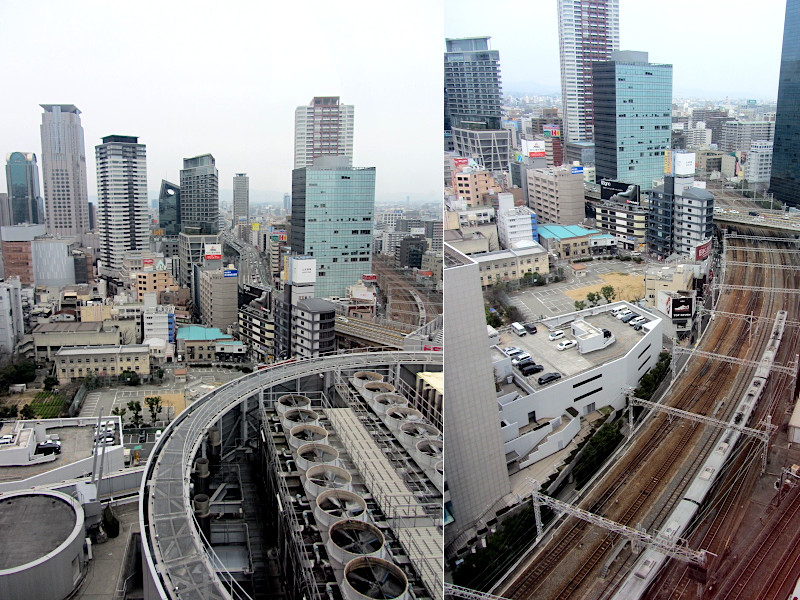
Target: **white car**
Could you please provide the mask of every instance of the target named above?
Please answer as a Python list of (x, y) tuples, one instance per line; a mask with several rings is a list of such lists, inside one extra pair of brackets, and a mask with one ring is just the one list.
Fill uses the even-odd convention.
[(526, 359), (530, 358), (530, 354), (524, 352), (519, 354), (518, 354), (512, 358), (511, 362), (513, 366), (515, 366), (520, 362)]
[(548, 339), (551, 341), (562, 338), (565, 336), (565, 332), (562, 330), (556, 330), (549, 334)]
[(615, 315), (617, 319), (621, 319), (620, 320), (629, 315), (634, 314), (633, 312), (627, 309), (621, 312), (620, 312)]
[(570, 348), (577, 346), (577, 342), (573, 340), (562, 340), (557, 346), (558, 351), (563, 351)]
[(645, 317), (641, 316), (638, 317), (633, 319), (627, 323), (631, 326), (634, 326), (638, 324), (643, 324), (647, 322), (648, 321)]
[(13, 435), (8, 434), (1, 437), (0, 438), (0, 444), (9, 444), (13, 443)]
[(511, 346), (504, 348), (504, 350), (503, 350), (506, 355), (510, 357), (522, 353), (522, 350), (519, 348)]

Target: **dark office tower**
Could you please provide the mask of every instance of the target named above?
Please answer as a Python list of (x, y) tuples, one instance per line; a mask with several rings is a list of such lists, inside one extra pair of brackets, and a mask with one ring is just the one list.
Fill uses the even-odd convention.
[(37, 161), (34, 153), (13, 152), (7, 156), (6, 175), (8, 191), (7, 205), (3, 208), (2, 225), (16, 225), (24, 223), (37, 224), (44, 224), (44, 216), (42, 212), (43, 203), (39, 191), (39, 177)]
[(43, 112), (41, 125), (43, 184), (46, 203), (46, 220), (49, 232), (63, 236), (75, 236), (85, 232), (89, 229), (86, 165), (84, 134), (80, 118), (81, 111), (73, 105), (58, 105), (42, 104)]
[(671, 133), (672, 65), (649, 63), (647, 52), (622, 51), (611, 53), (611, 61), (593, 62), (595, 159), (597, 181), (604, 179), (619, 180), (629, 184), (636, 184), (646, 190), (651, 189), (653, 180), (664, 176), (664, 153), (670, 149)]
[(559, 39), (564, 135), (565, 142), (593, 140), (592, 81), (592, 63), (596, 61), (608, 61), (612, 51), (619, 50), (619, 0), (558, 0)]
[(180, 223), (181, 219), (180, 206), (180, 187), (162, 179), (159, 197), (159, 225), (158, 229), (162, 230), (162, 237), (176, 237), (180, 232)]
[(786, 5), (784, 32), (779, 81), (773, 152), (770, 185), (770, 190), (774, 195), (775, 199), (793, 206), (800, 206), (800, 34), (800, 0), (787, 0)]
[(213, 156), (206, 154), (184, 160), (184, 167), (180, 172), (180, 217), (181, 231), (192, 234), (216, 234), (219, 230), (219, 209), (218, 174)]
[(474, 158), (490, 171), (507, 171), (510, 148), (510, 131), (501, 128), (501, 92), (499, 52), (489, 48), (490, 37), (469, 38), (447, 39), (444, 60), (445, 82), (445, 127), (451, 129), (454, 150), (461, 156)]

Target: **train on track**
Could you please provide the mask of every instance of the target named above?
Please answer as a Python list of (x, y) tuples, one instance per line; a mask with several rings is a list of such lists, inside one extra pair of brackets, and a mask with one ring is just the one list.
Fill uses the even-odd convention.
[[(714, 450), (705, 461), (681, 500), (666, 519), (667, 525), (659, 531), (658, 536), (668, 543), (681, 537), (690, 525), (716, 481), (726, 462), (733, 452), (743, 433), (734, 429), (725, 429)], [(787, 311), (778, 311), (773, 326), (768, 344), (763, 353), (751, 382), (739, 402), (730, 422), (735, 425), (749, 426), (756, 407), (763, 394), (783, 336), (788, 315)], [(628, 600), (641, 598), (667, 561), (668, 557), (662, 552), (649, 548), (640, 556), (631, 572), (613, 597), (616, 600)]]

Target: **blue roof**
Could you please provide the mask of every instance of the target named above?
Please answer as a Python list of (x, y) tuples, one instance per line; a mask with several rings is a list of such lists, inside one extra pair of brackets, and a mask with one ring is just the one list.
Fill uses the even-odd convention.
[(565, 239), (590, 235), (599, 234), (599, 230), (587, 229), (577, 225), (570, 225), (566, 226), (551, 224), (541, 224), (537, 227), (539, 236), (548, 239), (554, 238)]
[(188, 325), (179, 328), (177, 332), (177, 339), (188, 340), (192, 341), (207, 340), (232, 339), (232, 336), (222, 333), (220, 329), (216, 328), (208, 328), (197, 325)]

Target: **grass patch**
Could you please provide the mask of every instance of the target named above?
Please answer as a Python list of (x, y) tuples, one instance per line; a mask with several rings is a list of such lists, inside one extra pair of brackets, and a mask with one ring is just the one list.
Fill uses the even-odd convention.
[(66, 409), (67, 404), (67, 400), (61, 395), (46, 391), (42, 391), (37, 393), (30, 405), (36, 413), (37, 417), (46, 419), (59, 417), (62, 411)]

